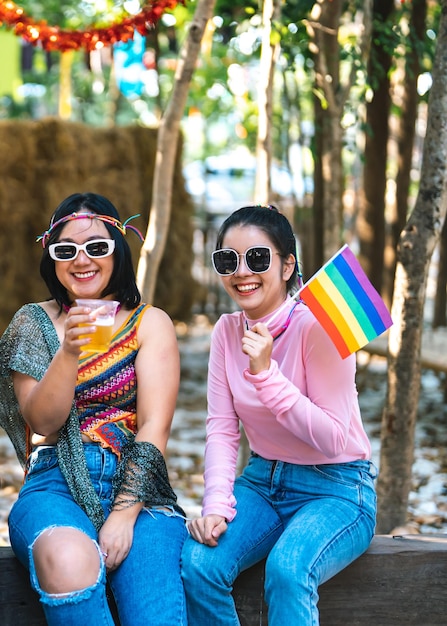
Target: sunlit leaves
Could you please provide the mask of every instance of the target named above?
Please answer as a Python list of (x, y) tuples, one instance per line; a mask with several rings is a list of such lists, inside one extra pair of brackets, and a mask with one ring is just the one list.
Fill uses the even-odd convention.
[(144, 4), (143, 0), (134, 0), (130, 3), (126, 0), (21, 0), (18, 4), (24, 9), (26, 14), (31, 16), (36, 20), (44, 20), (48, 23), (64, 28), (77, 29), (92, 26), (101, 27), (118, 21), (129, 15), (129, 10), (134, 14), (136, 6), (139, 11)]

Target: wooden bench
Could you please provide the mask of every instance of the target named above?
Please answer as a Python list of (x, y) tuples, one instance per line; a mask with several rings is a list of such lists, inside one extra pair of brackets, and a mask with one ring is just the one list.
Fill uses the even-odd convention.
[[(402, 537), (378, 536), (374, 538), (367, 552), (343, 571), (320, 587), (320, 626), (445, 626), (447, 622), (447, 535), (407, 535)], [(36, 594), (30, 589), (28, 574), (15, 558), (10, 547), (0, 547), (0, 625), (5, 626), (43, 626), (45, 622)], [(237, 579), (233, 593), (242, 626), (267, 626), (267, 611), (263, 595), (264, 564), (260, 563), (245, 572)]]

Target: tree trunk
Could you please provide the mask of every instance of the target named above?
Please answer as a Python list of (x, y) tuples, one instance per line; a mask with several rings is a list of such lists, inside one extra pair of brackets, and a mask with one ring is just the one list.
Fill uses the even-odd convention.
[(342, 170), (342, 140), (341, 119), (345, 100), (340, 100), (341, 91), (339, 70), (340, 62), (340, 52), (338, 40), (338, 34), (342, 9), (342, 3), (323, 0), (314, 5), (311, 17), (319, 22), (318, 26), (314, 28), (314, 40), (317, 51), (315, 58), (316, 62), (315, 82), (322, 96), (325, 100), (325, 104), (322, 108), (320, 120), (322, 124), (320, 131), (321, 152), (320, 156), (321, 162), (323, 225), (323, 256), (325, 260), (330, 257), (340, 248), (341, 236), (342, 198), (343, 181)]
[[(343, 3), (330, 0), (317, 0), (311, 12), (308, 28), (312, 47), (314, 51), (316, 91), (321, 99), (319, 136), (318, 141), (322, 149), (318, 156), (322, 185), (323, 235), (323, 255), (325, 261), (338, 250), (342, 240), (343, 194), (344, 188), (342, 150), (343, 141), (342, 118), (346, 101), (356, 73), (355, 64), (352, 65), (350, 75), (342, 85), (340, 78), (340, 48), (338, 36)], [(362, 27), (360, 27), (359, 46), (363, 55), (369, 42), (371, 23), (372, 0), (363, 2), (359, 10), (362, 11), (362, 20), (358, 20)]]
[(181, 53), (177, 69), (171, 98), (161, 122), (158, 135), (156, 160), (154, 173), (153, 194), (148, 227), (144, 243), (142, 247), (137, 270), (137, 283), (145, 302), (149, 303), (153, 301), (158, 271), (166, 242), (170, 222), (172, 190), (175, 160), (181, 121), (193, 72), (199, 55), (202, 38), (208, 21), (213, 15), (215, 0), (198, 0), (194, 17), (189, 29), (188, 35)]
[(279, 21), (281, 12), (281, 0), (263, 0), (263, 32), (260, 63), (260, 74), (258, 90), (258, 126), (256, 152), (256, 158), (257, 162), (254, 197), (255, 202), (265, 205), (270, 202), (271, 190), (272, 137), (271, 135), (273, 102), (273, 91), (275, 63), (279, 49), (279, 33), (272, 37), (273, 22)]
[(439, 248), (439, 255), (435, 297), (432, 326), (435, 330), (435, 328), (447, 326), (446, 311), (447, 300), (446, 296), (447, 276), (447, 219), (443, 226)]
[[(385, 231), (385, 205), (387, 170), (387, 155), (389, 132), (388, 124), (390, 107), (390, 89), (389, 70), (391, 66), (391, 56), (379, 33), (373, 30), (371, 47), (368, 65), (369, 82), (374, 90), (372, 100), (366, 104), (366, 124), (364, 157), (363, 180), (356, 226), (360, 246), (359, 261), (377, 291), (381, 293), (384, 259)], [(389, 21), (394, 9), (394, 0), (387, 0), (376, 4), (375, 24), (380, 23), (380, 28)]]
[(396, 177), (396, 203), (391, 221), (391, 232), (388, 238), (382, 294), (387, 304), (391, 305), (396, 265), (396, 252), (400, 234), (405, 225), (408, 213), (408, 202), (413, 161), (416, 122), (418, 113), (419, 98), (417, 88), (417, 84), (421, 69), (419, 51), (425, 37), (427, 4), (427, 0), (413, 0), (411, 4), (410, 35), (409, 33), (410, 42), (406, 49), (405, 70), (401, 85), (402, 99), (400, 106), (401, 111), (397, 133), (397, 153), (398, 169)]
[(390, 330), (388, 366), (388, 382), (386, 404), (382, 418), (380, 471), (377, 488), (378, 498), (378, 521), (376, 533), (388, 533), (406, 521), (414, 454), (414, 435), (420, 387), (420, 352), (426, 288), (429, 265), (432, 254), (440, 235), (447, 207), (447, 93), (447, 0), (442, 0), (441, 16), (432, 74), (433, 82), (429, 98), (427, 128), (424, 146), (419, 191), (414, 209), (400, 237), (398, 248), (396, 277), (392, 313), (394, 324)]
[(329, 257), (325, 257), (324, 246), (324, 212), (323, 193), (324, 185), (322, 159), (324, 140), (324, 113), (320, 98), (315, 95), (313, 96), (315, 128), (314, 135), (312, 142), (312, 147), (314, 155), (314, 171), (313, 178), (314, 182), (313, 205), (313, 218), (314, 216), (313, 231), (314, 253), (311, 265), (306, 267), (311, 277), (324, 263)]

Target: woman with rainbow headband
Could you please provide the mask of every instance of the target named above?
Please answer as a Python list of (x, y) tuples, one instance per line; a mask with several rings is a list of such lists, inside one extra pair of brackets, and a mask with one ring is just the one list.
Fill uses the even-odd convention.
[[(184, 515), (170, 486), (164, 457), (177, 397), (179, 381), (179, 354), (173, 323), (164, 311), (141, 303), (126, 235), (127, 229), (138, 230), (120, 221), (116, 208), (104, 197), (91, 193), (70, 195), (57, 207), (48, 229), (40, 238), (44, 247), (40, 270), (52, 299), (23, 306), (15, 315), (0, 341), (0, 423), (6, 430), (26, 471), (26, 479), (8, 519), (12, 550), (30, 572), (31, 585), (38, 592), (49, 625), (114, 624), (106, 596), (106, 574), (114, 595), (121, 626), (186, 624), (185, 598), (180, 573), (180, 555), (186, 532)], [(75, 305), (78, 298), (117, 300), (119, 304), (111, 345), (106, 353), (88, 352), (86, 332), (93, 332), (95, 321), (90, 309)]]
[[(201, 518), (189, 522), (190, 537), (185, 542), (182, 557), (182, 572), (185, 588), (189, 623), (195, 626), (236, 626), (239, 622), (231, 592), (234, 581), (241, 571), (266, 558), (265, 587), (269, 626), (314, 626), (318, 624), (318, 586), (336, 574), (366, 550), (374, 534), (376, 503), (373, 481), (376, 473), (370, 461), (371, 448), (361, 420), (355, 383), (355, 355), (343, 360), (325, 331), (304, 304), (292, 298), (299, 275), (294, 234), (288, 220), (273, 207), (247, 206), (236, 211), (223, 222), (211, 260), (223, 286), (241, 311), (221, 316), (213, 331), (209, 358), (207, 434), (205, 456), (205, 491)], [(252, 452), (242, 475), (235, 480), (240, 436), (240, 422), (244, 429)]]

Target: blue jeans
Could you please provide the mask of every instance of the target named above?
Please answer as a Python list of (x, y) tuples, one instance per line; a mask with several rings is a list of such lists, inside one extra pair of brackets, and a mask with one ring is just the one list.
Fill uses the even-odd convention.
[[(9, 515), (9, 528), (11, 545), (19, 560), (29, 569), (32, 587), (38, 592), (48, 625), (79, 626), (114, 625), (106, 597), (106, 570), (102, 559), (96, 583), (92, 586), (69, 594), (53, 595), (42, 590), (37, 579), (33, 556), (33, 543), (44, 530), (57, 526), (65, 526), (81, 530), (97, 544), (97, 532), (86, 514), (74, 501), (59, 467), (54, 446), (37, 449), (30, 457), (29, 469), (25, 483)], [(184, 593), (180, 573), (180, 554), (187, 533), (184, 519), (174, 509), (146, 508), (141, 511), (135, 524), (133, 543), (128, 555), (118, 568), (107, 575), (117, 605), (121, 626), (159, 626), (186, 625), (186, 611)], [(111, 481), (116, 469), (117, 459), (115, 455), (95, 444), (85, 444), (87, 465), (95, 488), (101, 499), (106, 517), (109, 511), (112, 488)]]
[(220, 538), (217, 548), (202, 545), (189, 536), (184, 545), (182, 557), (182, 573), (185, 589), (189, 624), (196, 626), (237, 626), (239, 621), (231, 594), (233, 583), (240, 572), (266, 557), (265, 596), (268, 607), (268, 626), (283, 626), (289, 624), (304, 626), (315, 626), (319, 624), (318, 601), (318, 586), (332, 577), (363, 553), (369, 546), (375, 529), (376, 496), (374, 488), (375, 469), (369, 461), (359, 461), (343, 464), (304, 466), (276, 461), (268, 461), (252, 453), (249, 462), (242, 475), (236, 480), (234, 492), (237, 500), (237, 515)]

